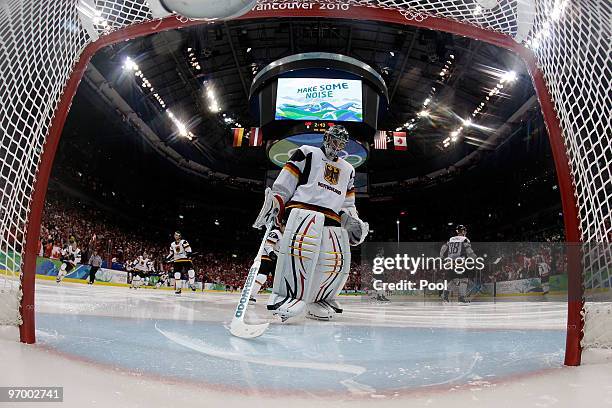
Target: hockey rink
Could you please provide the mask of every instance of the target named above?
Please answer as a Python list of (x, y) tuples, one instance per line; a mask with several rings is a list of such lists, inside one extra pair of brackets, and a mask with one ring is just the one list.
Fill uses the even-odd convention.
[[(304, 321), (294, 324), (273, 324), (263, 336), (252, 341), (231, 337), (227, 329), (238, 294), (187, 292), (177, 297), (171, 291), (95, 286), (37, 281), (37, 345), (29, 346), (15, 342), (8, 331), (2, 331), (0, 358), (10, 370), (1, 369), (2, 384), (65, 386), (65, 406), (96, 402), (104, 406), (147, 406), (147, 400), (166, 406), (217, 406), (221, 401), (228, 406), (267, 406), (279, 399), (291, 397), (292, 405), (325, 405), (325, 401), (361, 403), (386, 401), (391, 404), (405, 404), (408, 398), (413, 406), (437, 406), (445, 402), (454, 406), (570, 406), (593, 397), (594, 406), (612, 405), (612, 361), (575, 368), (563, 367), (566, 305), (562, 302), (538, 303), (516, 302), (457, 304), (414, 302), (377, 303), (357, 297), (343, 297), (345, 313), (335, 322)], [(266, 296), (260, 296), (253, 318), (263, 318)]]

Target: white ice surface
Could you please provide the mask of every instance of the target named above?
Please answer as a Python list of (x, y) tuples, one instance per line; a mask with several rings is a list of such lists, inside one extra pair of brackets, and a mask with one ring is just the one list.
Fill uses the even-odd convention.
[[(52, 406), (73, 407), (228, 407), (265, 407), (290, 404), (291, 408), (304, 407), (386, 406), (393, 407), (599, 407), (612, 406), (612, 360), (609, 353), (587, 353), (585, 358), (590, 364), (579, 367), (564, 367), (489, 381), (473, 379), (463, 384), (431, 388), (414, 388), (397, 396), (367, 391), (367, 387), (359, 394), (302, 395), (293, 398), (290, 392), (269, 393), (251, 389), (246, 393), (237, 393), (228, 383), (228, 390), (211, 389), (193, 382), (178, 381), (174, 378), (146, 375), (120, 367), (98, 364), (58, 352), (41, 342), (35, 346), (16, 343), (17, 329), (4, 327), (0, 332), (0, 386), (64, 386), (65, 403)], [(170, 322), (223, 322), (229, 319), (237, 295), (188, 293), (179, 298), (168, 292), (141, 291), (136, 293), (124, 288), (94, 287), (66, 284), (59, 288), (45, 283), (39, 283), (37, 293), (37, 312), (53, 315), (108, 316), (140, 320), (153, 319)], [(356, 299), (344, 301), (346, 312), (333, 327), (354, 325), (359, 326), (404, 328), (407, 334), (411, 328), (432, 327), (496, 330), (503, 328), (527, 330), (562, 329), (565, 323), (565, 309), (562, 303), (532, 305), (521, 303), (475, 304), (465, 307), (454, 305), (446, 307), (435, 304), (397, 304), (379, 305), (360, 302)], [(19, 403), (18, 407), (43, 407), (52, 405), (44, 403)], [(256, 309), (259, 315), (264, 315), (262, 297)], [(295, 368), (295, 376), (314, 374)], [(304, 322), (316, 328), (319, 322)], [(349, 365), (345, 370), (356, 370)]]

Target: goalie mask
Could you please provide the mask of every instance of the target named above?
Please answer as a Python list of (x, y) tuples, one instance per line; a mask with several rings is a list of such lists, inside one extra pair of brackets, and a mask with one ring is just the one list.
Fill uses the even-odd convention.
[(349, 134), (345, 127), (341, 125), (334, 125), (329, 128), (325, 133), (323, 139), (323, 146), (326, 157), (331, 160), (334, 160), (338, 157), (338, 153), (344, 149), (349, 141)]

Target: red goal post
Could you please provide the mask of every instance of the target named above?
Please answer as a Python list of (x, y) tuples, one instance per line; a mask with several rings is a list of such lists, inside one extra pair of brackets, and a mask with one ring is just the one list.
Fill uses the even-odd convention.
[[(610, 60), (610, 6), (608, 2), (596, 0), (573, 2), (566, 0), (496, 0), (493, 8), (486, 8), (492, 1), (474, 0), (446, 0), (326, 1), (260, 1), (254, 10), (240, 19), (309, 17), (359, 19), (408, 25), (447, 32), (487, 42), (514, 52), (523, 60), (532, 78), (546, 124), (553, 153), (561, 195), (567, 242), (608, 242), (612, 233), (610, 219), (612, 147), (609, 141), (611, 125), (609, 80), (612, 76)], [(5, 274), (0, 276), (0, 308), (6, 300), (6, 316), (0, 311), (0, 323), (20, 324), (21, 341), (28, 343), (35, 342), (34, 305), (34, 281), (42, 214), (49, 177), (62, 130), (75, 92), (91, 57), (104, 46), (151, 33), (204, 23), (171, 16), (162, 17), (143, 0), (81, 0), (73, 2), (42, 2), (35, 0), (12, 0), (0, 6), (1, 57), (0, 62), (1, 130), (0, 177), (2, 226), (0, 248), (5, 254)], [(570, 269), (566, 355), (565, 364), (580, 365), (583, 326), (593, 309), (600, 313), (601, 309), (595, 306), (585, 308), (583, 300), (583, 271), (594, 267), (593, 261), (580, 267), (580, 253), (575, 253), (575, 268)], [(596, 257), (598, 267), (612, 268), (612, 259), (604, 252)], [(11, 311), (12, 299), (22, 300), (19, 310)], [(21, 274), (21, 288), (15, 286), (10, 278)], [(596, 347), (612, 347), (604, 341)]]

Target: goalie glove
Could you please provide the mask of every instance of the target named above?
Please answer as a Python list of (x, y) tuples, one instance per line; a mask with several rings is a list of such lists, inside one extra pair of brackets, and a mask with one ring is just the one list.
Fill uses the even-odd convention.
[(281, 221), (284, 214), (284, 203), (281, 197), (277, 194), (273, 194), (269, 187), (265, 191), (264, 203), (258, 216), (253, 225), (253, 227), (259, 229), (271, 224), (277, 227), (281, 227)]
[(356, 246), (361, 244), (365, 239), (369, 231), (369, 224), (359, 219), (356, 214), (352, 215), (347, 212), (341, 212), (341, 226), (347, 231), (349, 239), (349, 244), (352, 246)]

